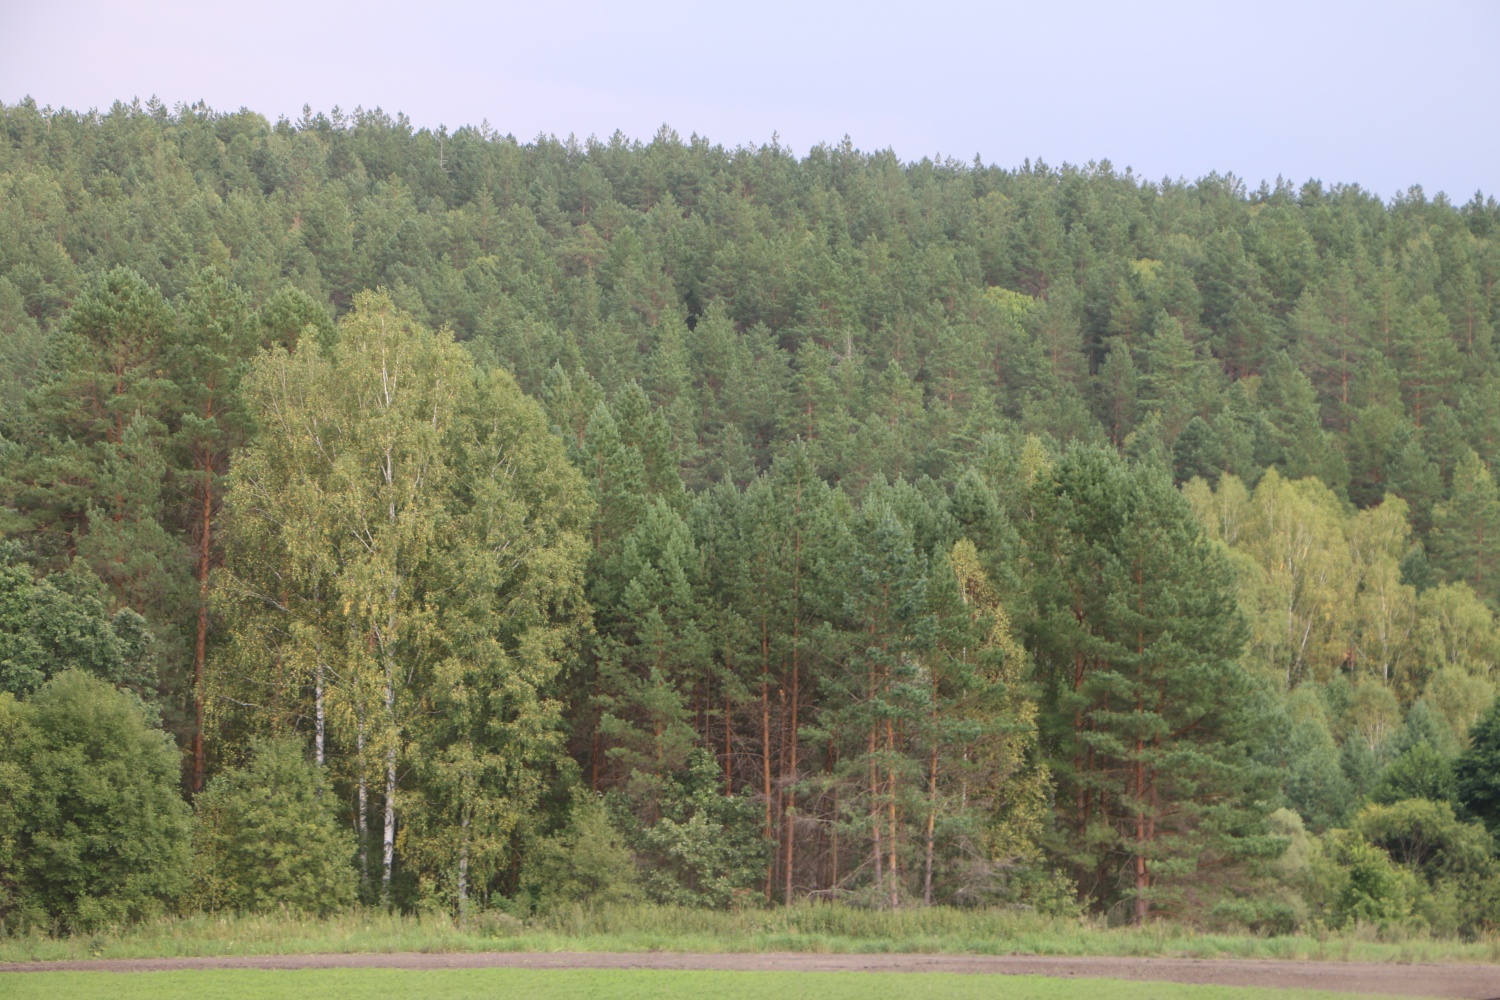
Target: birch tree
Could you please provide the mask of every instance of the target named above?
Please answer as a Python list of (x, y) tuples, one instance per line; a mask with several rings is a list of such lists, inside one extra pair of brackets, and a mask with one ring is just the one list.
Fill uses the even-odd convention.
[[(391, 903), (398, 847), (405, 845), (424, 874), (453, 887), (463, 906), (479, 819), (488, 860), (535, 802), (550, 759), (560, 753), (551, 687), (581, 619), (586, 492), (537, 406), (525, 399), (506, 372), (479, 375), (462, 348), (420, 326), (380, 294), (365, 294), (341, 325), (340, 339), (327, 353), (307, 342), (293, 355), (277, 347), (263, 357), (246, 379), (246, 396), (263, 429), (237, 472), (229, 497), (230, 602), (238, 609), (236, 639), (249, 673), (267, 674), (266, 694), (304, 702), (310, 685), (315, 738), (321, 743), (325, 717), (350, 766), (359, 833), (367, 833), (372, 784), (380, 789), (379, 899)], [(398, 831), (408, 796), (421, 816), (441, 812), (445, 823), (425, 822), (405, 837)]]

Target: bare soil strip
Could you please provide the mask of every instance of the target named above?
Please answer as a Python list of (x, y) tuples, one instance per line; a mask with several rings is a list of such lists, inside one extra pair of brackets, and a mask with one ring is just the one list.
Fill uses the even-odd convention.
[(1387, 995), (1500, 1000), (1500, 965), (1415, 965), (1314, 961), (1084, 957), (876, 954), (739, 953), (729, 954), (548, 952), (497, 952), (493, 953), (448, 953), (340, 954), (92, 960), (0, 964), (0, 972), (83, 971), (128, 972), (208, 969), (271, 969), (391, 968), (412, 969), (498, 968), (911, 972), (931, 972), (1112, 978), (1214, 985), (1314, 989), (1374, 996)]

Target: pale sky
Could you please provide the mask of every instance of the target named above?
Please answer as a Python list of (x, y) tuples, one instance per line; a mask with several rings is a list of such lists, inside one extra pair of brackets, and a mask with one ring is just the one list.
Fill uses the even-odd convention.
[(1233, 172), (1255, 187), (1263, 180), (1353, 182), (1388, 197), (1416, 183), (1459, 201), (1500, 190), (1500, 2), (1209, 3), (906, 2), (576, 2), (571, 4), (281, 0), (250, 3), (173, 0), (0, 0), (0, 101), (11, 104), (28, 94), (44, 105), (84, 109), (156, 95), (170, 105), (202, 99), (221, 111), (246, 106), (269, 117), (360, 105), (404, 112), (419, 126), (489, 123), (501, 133), (651, 137), (662, 124), (730, 146), (768, 142), (774, 134), (796, 151), (849, 136), (860, 149), (892, 149), (905, 161), (938, 154), (1010, 167), (1038, 157), (1052, 164), (1106, 159), (1153, 179)]

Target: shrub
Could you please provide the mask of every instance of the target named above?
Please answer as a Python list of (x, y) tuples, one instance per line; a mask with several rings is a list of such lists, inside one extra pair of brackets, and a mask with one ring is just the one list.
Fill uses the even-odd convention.
[(537, 909), (547, 910), (571, 903), (587, 902), (601, 904), (639, 902), (642, 897), (633, 858), (620, 832), (612, 823), (608, 810), (599, 799), (584, 795), (572, 806), (568, 825), (558, 833), (538, 840), (527, 855), (522, 871), (521, 886)]
[(78, 670), (67, 670), (43, 684), (30, 702), (18, 702), (9, 694), (0, 694), (0, 785), (6, 793), (0, 800), (0, 851), (6, 855), (0, 902), (11, 922), (49, 921), (77, 931), (156, 913), (179, 896), (188, 884), (191, 813), (179, 794), (179, 755), (169, 735), (147, 723), (147, 712), (138, 699)]
[(1445, 874), (1487, 874), (1493, 850), (1492, 838), (1481, 825), (1458, 820), (1450, 803), (1418, 799), (1408, 799), (1389, 804), (1370, 804), (1355, 817), (1353, 828), (1368, 841), (1384, 849), (1392, 859), (1432, 878)]
[(25, 697), (55, 674), (70, 668), (80, 669), (113, 683), (126, 684), (139, 691), (148, 691), (153, 680), (149, 651), (151, 640), (144, 617), (127, 608), (110, 615), (98, 597), (90, 593), (87, 579), (75, 573), (57, 573), (36, 582), (29, 568), (19, 561), (16, 545), (0, 542), (0, 689)]
[(769, 846), (759, 832), (757, 805), (748, 797), (720, 794), (721, 773), (713, 757), (701, 748), (693, 750), (683, 771), (664, 778), (658, 802), (660, 817), (652, 824), (644, 826), (627, 813), (621, 823), (629, 832), (628, 839), (641, 864), (646, 892), (653, 902), (686, 906), (727, 907), (736, 897), (758, 885), (766, 870)]
[(1457, 791), (1452, 761), (1424, 739), (1408, 749), (1389, 765), (1370, 796), (1372, 801), (1387, 805), (1404, 800), (1415, 799), (1449, 802), (1457, 802)]
[(248, 765), (219, 774), (197, 801), (197, 876), (199, 903), (209, 909), (225, 907), (249, 912), (279, 907), (323, 915), (354, 902), (356, 883), (354, 835), (337, 823), (334, 798), (328, 791), (323, 773), (305, 760), (299, 739), (293, 737), (256, 741)]
[(1469, 730), (1470, 747), (1455, 763), (1456, 789), (1459, 801), (1493, 833), (1500, 832), (1500, 701), (1497, 701), (1481, 719)]
[(1450, 803), (1411, 799), (1386, 805), (1370, 804), (1355, 817), (1354, 828), (1360, 835), (1423, 878), (1413, 904), (1417, 914), (1432, 932), (1443, 934), (1471, 934), (1493, 926), (1500, 914), (1495, 886), (1497, 871), (1492, 837), (1480, 824), (1458, 820)]
[(1335, 830), (1323, 837), (1321, 857), (1313, 864), (1314, 896), (1322, 903), (1330, 924), (1337, 927), (1352, 923), (1371, 924), (1384, 927), (1402, 923), (1410, 916), (1417, 891), (1416, 877), (1392, 861), (1385, 851), (1351, 831)]

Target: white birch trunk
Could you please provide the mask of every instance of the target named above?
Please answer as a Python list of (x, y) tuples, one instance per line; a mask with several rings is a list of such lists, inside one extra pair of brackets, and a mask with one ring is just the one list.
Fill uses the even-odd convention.
[(318, 768), (323, 768), (325, 761), (325, 731), (324, 676), (324, 666), (320, 659), (315, 668), (315, 762)]
[(396, 821), (395, 814), (396, 772), (396, 749), (393, 745), (387, 749), (382, 862), (382, 901), (388, 905), (391, 901), (391, 889)]
[(357, 811), (360, 876), (362, 890), (368, 887), (369, 881), (368, 830), (368, 790), (367, 769), (365, 757), (365, 735), (363, 719), (357, 722), (356, 739), (358, 762)]

